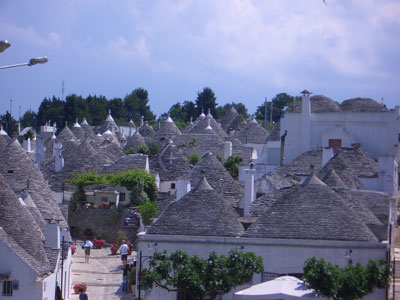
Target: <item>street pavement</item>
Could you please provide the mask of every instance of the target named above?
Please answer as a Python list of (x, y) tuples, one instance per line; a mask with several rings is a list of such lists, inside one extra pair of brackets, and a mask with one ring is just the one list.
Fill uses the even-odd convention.
[[(134, 299), (132, 292), (122, 292), (122, 262), (119, 255), (111, 255), (111, 252), (109, 248), (95, 249), (91, 249), (90, 263), (85, 263), (84, 251), (81, 247), (82, 242), (77, 240), (77, 246), (75, 254), (72, 257), (72, 275), (71, 296), (69, 299), (74, 300), (79, 299), (79, 295), (74, 293), (73, 286), (78, 283), (87, 283), (87, 295), (90, 300), (130, 300)], [(132, 263), (132, 259), (137, 255), (134, 251), (133, 254), (128, 257), (128, 263)]]

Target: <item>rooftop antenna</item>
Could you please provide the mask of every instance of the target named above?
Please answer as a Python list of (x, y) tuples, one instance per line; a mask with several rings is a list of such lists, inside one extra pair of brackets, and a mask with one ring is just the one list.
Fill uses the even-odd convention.
[(381, 97), (381, 102), (382, 106), (384, 103), (384, 99), (385, 98)]

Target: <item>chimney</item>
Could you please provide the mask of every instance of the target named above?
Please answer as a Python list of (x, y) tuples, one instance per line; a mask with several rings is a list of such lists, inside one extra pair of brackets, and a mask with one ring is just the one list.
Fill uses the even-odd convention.
[(398, 181), (399, 183), (398, 175), (399, 177), (398, 170), (398, 164), (394, 156), (388, 155), (382, 155), (378, 157), (378, 178), (379, 190), (388, 194), (392, 196), (396, 197), (398, 192)]
[(62, 145), (63, 144), (59, 143), (54, 142), (53, 145), (53, 153), (52, 157), (56, 157), (59, 153), (60, 155), (62, 151)]
[(188, 180), (178, 180), (176, 186), (177, 186), (176, 193), (176, 201), (178, 201), (186, 194), (191, 191), (191, 182)]
[(230, 157), (232, 156), (232, 142), (229, 141), (225, 141), (224, 144), (224, 160), (226, 160)]
[(54, 221), (50, 221), (46, 224), (45, 231), (45, 245), (53, 249), (59, 249), (60, 247), (60, 232), (58, 223)]
[(23, 140), (23, 145), (26, 152), (32, 152), (31, 145), (31, 138), (29, 137), (25, 140)]
[(64, 161), (63, 157), (61, 153), (58, 153), (55, 157), (55, 172), (57, 173), (61, 171), (64, 167)]
[(251, 163), (250, 168), (251, 169), (246, 169), (245, 172), (245, 188), (244, 195), (242, 200), (244, 212), (243, 217), (247, 218), (251, 217), (250, 212), (250, 205), (255, 199), (254, 179), (255, 169), (253, 169), (253, 165)]
[(334, 155), (333, 148), (324, 148), (326, 147), (322, 148), (322, 167), (324, 167), (331, 159)]
[(302, 103), (301, 124), (301, 141), (302, 151), (300, 152), (306, 152), (311, 150), (311, 107), (310, 92), (306, 90), (305, 90), (301, 93), (303, 94), (302, 99)]

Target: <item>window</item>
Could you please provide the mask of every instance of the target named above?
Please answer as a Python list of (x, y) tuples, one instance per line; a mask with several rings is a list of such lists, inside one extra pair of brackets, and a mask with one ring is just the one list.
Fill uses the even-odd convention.
[(170, 187), (171, 189), (175, 189), (176, 187), (175, 183), (171, 183)]
[(118, 200), (123, 201), (125, 201), (126, 197), (126, 194), (124, 193), (120, 193), (120, 199)]
[(329, 139), (329, 148), (338, 148), (342, 147), (342, 140), (340, 139)]
[(12, 296), (12, 290), (13, 292), (12, 285), (12, 281), (6, 280), (3, 283), (3, 296)]

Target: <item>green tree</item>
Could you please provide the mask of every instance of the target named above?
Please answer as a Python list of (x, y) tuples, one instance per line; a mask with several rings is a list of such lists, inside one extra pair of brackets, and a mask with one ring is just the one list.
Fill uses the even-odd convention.
[(144, 289), (150, 290), (154, 287), (159, 287), (166, 290), (180, 292), (189, 295), (192, 299), (211, 300), (220, 295), (226, 294), (236, 287), (244, 284), (250, 282), (254, 274), (263, 272), (263, 259), (252, 252), (243, 252), (232, 249), (227, 256), (222, 255), (218, 256), (215, 252), (211, 252), (207, 259), (202, 259), (195, 255), (190, 256), (185, 252), (179, 250), (169, 255), (166, 251), (160, 252), (156, 252), (150, 260), (148, 269), (143, 269), (144, 277), (141, 283)]
[[(275, 122), (279, 121), (282, 115), (282, 110), (286, 105), (290, 111), (293, 111), (293, 103), (295, 102), (297, 108), (300, 101), (301, 103), (301, 97), (295, 96), (297, 97), (291, 96), (285, 93), (281, 93), (276, 95), (270, 102), (265, 102), (261, 105), (257, 107), (256, 114), (256, 118), (266, 126), (265, 121), (265, 106), (267, 106), (267, 122), (270, 122), (271, 106), (272, 106), (272, 121)], [(271, 105), (271, 101), (273, 104)]]
[(197, 153), (191, 153), (193, 154), (189, 155), (188, 160), (189, 164), (195, 166), (193, 165), (197, 164), (197, 161), (198, 163), (201, 159), (200, 155)]
[(233, 106), (234, 106), (236, 110), (243, 120), (245, 120), (249, 118), (250, 116), (246, 107), (243, 103), (237, 103), (239, 104), (234, 103), (230, 104), (229, 103), (222, 106), (218, 106), (216, 110), (216, 117), (220, 120), (222, 120), (227, 113), (229, 112), (232, 107)]
[(150, 160), (157, 156), (160, 152), (160, 149), (157, 143), (153, 142), (150, 142), (148, 145), (149, 154), (148, 155)]
[(151, 201), (147, 200), (143, 205), (139, 206), (139, 210), (142, 217), (145, 225), (151, 225), (151, 219), (158, 215), (158, 214), (160, 211), (160, 209), (154, 201)]
[(86, 100), (88, 104), (88, 114), (89, 115), (85, 116), (87, 120), (91, 126), (98, 126), (102, 125), (107, 117), (108, 113), (107, 108), (108, 100), (103, 96), (91, 96), (89, 95), (86, 99)]
[(111, 113), (114, 120), (118, 125), (122, 125), (126, 123), (127, 115), (127, 114), (123, 101), (119, 98), (115, 98), (107, 102), (107, 111), (111, 109)]
[(207, 87), (206, 87), (200, 92), (198, 92), (198, 94), (197, 98), (195, 102), (197, 111), (197, 115), (201, 115), (202, 109), (206, 114), (210, 108), (211, 114), (215, 114), (216, 109), (217, 105), (216, 101), (216, 97), (214, 93), (211, 88)]
[(56, 122), (58, 129), (64, 128), (64, 115), (65, 117), (64, 110), (65, 102), (54, 96), (50, 99), (45, 98), (41, 103), (38, 110), (37, 117), (37, 126), (45, 125), (48, 120), (52, 123)]
[(133, 120), (139, 126), (141, 119), (141, 117), (144, 116), (144, 119), (148, 121), (155, 120), (155, 116), (151, 110), (148, 104), (149, 100), (148, 93), (144, 88), (138, 88), (134, 90), (124, 98), (124, 105), (128, 118)]
[(315, 290), (321, 295), (335, 299), (351, 300), (360, 299), (376, 290), (374, 289), (388, 288), (390, 283), (391, 274), (390, 265), (384, 261), (370, 260), (365, 268), (358, 263), (355, 265), (349, 264), (343, 268), (330, 263), (326, 263), (324, 259), (318, 259), (313, 257), (306, 260), (303, 270), (304, 272), (304, 280), (309, 287)]
[(35, 112), (31, 110), (27, 110), (22, 117), (21, 122), (21, 128), (31, 127), (35, 129), (37, 129), (37, 125), (36, 120), (37, 116), (36, 112)]
[(5, 130), (10, 137), (17, 136), (18, 134), (18, 123), (8, 111), (4, 115), (0, 115), (1, 122), (3, 130)]
[[(73, 94), (66, 97), (65, 105), (63, 107), (63, 120), (68, 122), (68, 125), (71, 126), (75, 123), (76, 118), (77, 118), (82, 121), (83, 117), (84, 117), (88, 115), (88, 106), (87, 101), (80, 96), (78, 96), (74, 94)], [(64, 126), (63, 124), (59, 124), (60, 127), (60, 125)]]
[(224, 162), (224, 166), (230, 174), (234, 179), (238, 179), (239, 173), (239, 168), (241, 161), (242, 163), (242, 158), (238, 156), (231, 156)]

